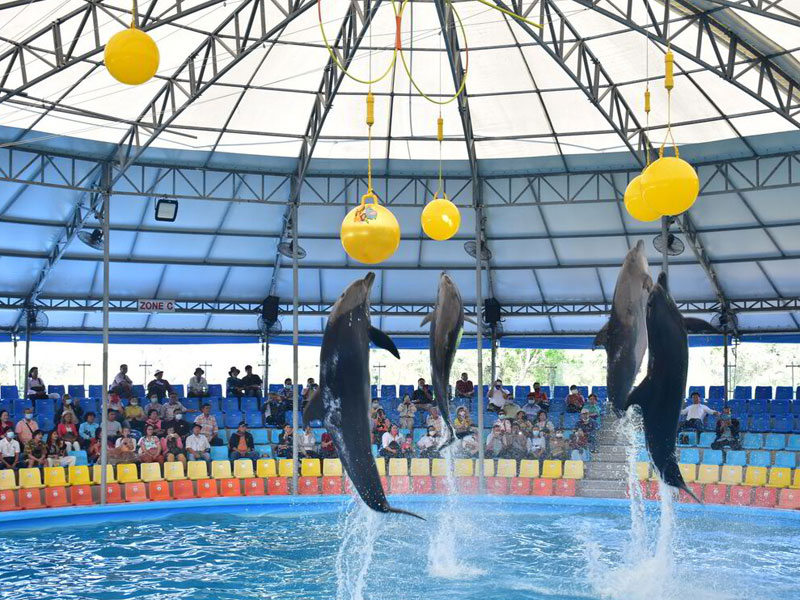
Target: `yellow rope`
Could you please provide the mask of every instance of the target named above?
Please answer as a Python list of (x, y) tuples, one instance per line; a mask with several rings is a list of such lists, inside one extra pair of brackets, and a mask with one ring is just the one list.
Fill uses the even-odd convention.
[(136, 28), (136, 21), (137, 7), (136, 0), (132, 0), (132, 13), (131, 28)]
[(500, 12), (517, 20), (538, 28), (543, 30), (543, 25), (529, 20), (516, 13), (503, 8), (491, 3), (486, 0), (477, 0), (478, 2), (487, 6), (488, 7)]

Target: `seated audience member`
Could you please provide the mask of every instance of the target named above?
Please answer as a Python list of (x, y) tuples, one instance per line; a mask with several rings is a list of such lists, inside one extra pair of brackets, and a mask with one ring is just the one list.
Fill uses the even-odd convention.
[(28, 468), (39, 467), (44, 467), (48, 466), (47, 459), (48, 454), (47, 450), (47, 446), (43, 440), (43, 432), (40, 430), (34, 433), (34, 437), (24, 447)]
[(513, 423), (508, 454), (509, 458), (520, 460), (526, 458), (528, 451), (528, 437), (521, 430), (517, 423)]
[(418, 381), (418, 386), (414, 391), (411, 399), (413, 404), (416, 406), (417, 410), (429, 411), (432, 405), (433, 397), (429, 386), (427, 386), (424, 378), (420, 378)]
[(534, 424), (528, 417), (524, 410), (519, 410), (517, 414), (513, 424), (519, 425), (520, 430), (526, 437), (530, 437)]
[(377, 418), (377, 412), (382, 409), (378, 398), (372, 398), (370, 406), (370, 418), (374, 420)]
[(585, 400), (578, 390), (577, 386), (573, 385), (570, 388), (570, 392), (566, 399), (566, 412), (573, 413), (578, 413), (584, 408)]
[(287, 410), (291, 410), (294, 391), (293, 383), (291, 378), (286, 378), (284, 382), (284, 387), (280, 390), (279, 395), (282, 399)]
[(571, 460), (585, 460), (589, 442), (586, 435), (583, 430), (578, 428), (574, 432), (569, 441), (569, 445), (571, 452)]
[(419, 452), (419, 456), (422, 458), (438, 458), (439, 456), (438, 448), (439, 442), (435, 427), (428, 427), (425, 435), (418, 440), (417, 445)]
[(546, 457), (547, 443), (546, 437), (537, 425), (534, 425), (528, 447), (528, 454), (533, 459), (542, 460)]
[(444, 419), (436, 406), (432, 406), (430, 410), (429, 415), (426, 420), (426, 427), (433, 427), (441, 440), (445, 434), (446, 425)]
[(302, 391), (301, 397), (302, 401), (302, 405), (303, 411), (313, 396), (315, 392), (319, 389), (319, 385), (315, 381), (313, 377), (307, 378), (307, 383), (305, 387)]
[(470, 404), (475, 392), (473, 382), (468, 378), (468, 374), (465, 372), (461, 374), (461, 378), (456, 382), (455, 389), (455, 397), (456, 401), (467, 400)]
[(210, 463), (210, 444), (208, 438), (202, 434), (202, 429), (200, 424), (195, 422), (192, 428), (192, 434), (186, 437), (185, 446), (186, 455), (189, 461), (204, 460)]
[(201, 406), (201, 414), (194, 419), (194, 424), (201, 425), (201, 432), (207, 439), (211, 446), (221, 446), (225, 443), (218, 437), (219, 428), (215, 416), (211, 414), (211, 408), (210, 404), (206, 403)]
[(173, 389), (171, 385), (167, 380), (163, 379), (163, 371), (159, 369), (154, 372), (154, 379), (149, 382), (147, 386), (147, 393), (149, 397), (156, 396), (158, 400), (163, 400)]
[[(136, 441), (130, 434), (131, 432), (129, 428), (123, 427), (113, 446), (108, 452), (108, 462), (115, 465), (126, 463), (135, 463), (139, 462), (139, 455), (137, 451), (137, 445)], [(152, 427), (148, 425), (146, 430)]]
[(715, 439), (711, 444), (711, 448), (716, 450), (725, 448), (726, 446), (734, 450), (741, 450), (740, 431), (740, 424), (739, 420), (732, 417), (730, 407), (724, 407), (716, 426), (716, 435)]
[(229, 370), (228, 377), (226, 381), (226, 396), (231, 397), (237, 397), (242, 398), (245, 394), (245, 389), (243, 381), (239, 376), (240, 372), (239, 369), (234, 366)]
[(113, 393), (108, 395), (108, 410), (117, 412), (119, 417), (124, 420), (125, 408), (119, 395)]
[(165, 437), (160, 440), (161, 444), (161, 451), (165, 462), (181, 462), (185, 466), (187, 461), (183, 442), (181, 436), (171, 427), (167, 427)]
[(159, 419), (163, 419), (165, 415), (165, 409), (164, 405), (160, 403), (158, 396), (154, 394), (149, 396), (150, 402), (143, 409), (145, 414), (149, 418), (151, 411), (155, 410)]
[(155, 430), (151, 424), (145, 427), (145, 433), (139, 441), (138, 448), (139, 460), (143, 463), (155, 463), (163, 464), (164, 460), (164, 456), (162, 453), (162, 447), (161, 440), (155, 435)]
[(207, 379), (204, 376), (204, 370), (199, 367), (195, 369), (193, 377), (189, 381), (186, 388), (187, 392), (187, 397), (203, 398), (209, 396)]
[(262, 396), (262, 380), (260, 376), (253, 373), (253, 367), (250, 365), (245, 365), (245, 376), (241, 379), (244, 390), (245, 396), (261, 398)]
[(385, 458), (401, 458), (401, 444), (405, 438), (400, 435), (398, 427), (396, 425), (392, 425), (389, 431), (384, 433), (381, 440), (381, 446), (379, 454)]
[(73, 414), (75, 423), (78, 424), (83, 416), (83, 412), (79, 405), (73, 400), (69, 394), (65, 394), (62, 398), (60, 404), (54, 413), (54, 423), (61, 423), (63, 419), (64, 414), (69, 413)]
[(537, 404), (532, 394), (528, 394), (526, 403), (520, 408), (526, 415), (530, 419), (535, 419), (537, 416), (543, 409), (539, 404)]
[(110, 441), (115, 441), (121, 433), (123, 428), (123, 424), (118, 421), (117, 418), (118, 412), (111, 410), (108, 411), (106, 428), (107, 430), (107, 436)]
[(76, 451), (80, 450), (78, 428), (75, 422), (75, 417), (73, 412), (66, 412), (62, 418), (62, 422), (57, 426), (56, 430), (59, 436), (64, 442), (68, 450), (72, 450)]
[(491, 431), (488, 435), (486, 440), (485, 455), (488, 458), (506, 458), (508, 454), (510, 446), (510, 432), (505, 432), (499, 422), (495, 422), (492, 427)]
[(400, 457), (405, 458), (414, 458), (414, 448), (413, 439), (411, 434), (406, 434), (402, 439), (400, 446)]
[(472, 433), (475, 429), (468, 411), (465, 406), (460, 406), (456, 412), (456, 417), (453, 424), (456, 437), (460, 439)]
[(144, 431), (145, 422), (147, 418), (143, 409), (140, 405), (138, 397), (130, 397), (129, 404), (124, 410), (124, 414), (125, 420), (131, 428), (140, 432)]
[(298, 441), (298, 453), (301, 458), (319, 458), (319, 454), (317, 451), (317, 440), (310, 425), (307, 425), (300, 435)]
[(27, 398), (32, 400), (39, 399), (45, 399), (49, 397), (46, 391), (46, 387), (44, 381), (39, 376), (38, 368), (33, 366), (28, 373), (26, 394)]
[(23, 446), (31, 440), (35, 431), (39, 430), (38, 423), (33, 418), (33, 410), (30, 408), (26, 408), (24, 412), (23, 418), (17, 423), (14, 431), (19, 444)]
[(488, 398), (487, 411), (500, 413), (504, 407), (510, 400), (510, 395), (502, 386), (502, 380), (498, 379), (494, 382), (494, 385), (489, 389)]
[(183, 440), (190, 432), (190, 424), (184, 419), (184, 415), (179, 411), (175, 410), (174, 417), (172, 420), (167, 420), (162, 422), (162, 427), (165, 432), (169, 429), (172, 428), (177, 435)]
[(286, 410), (284, 401), (279, 394), (270, 394), (263, 408), (265, 424), (269, 426), (283, 427), (285, 423), (285, 416)]
[(337, 453), (335, 447), (332, 436), (326, 432), (322, 434), (320, 448), (320, 457), (324, 459), (327, 458), (337, 458)]
[(414, 426), (414, 416), (417, 411), (417, 406), (412, 403), (411, 398), (408, 394), (406, 394), (397, 409), (399, 416), (400, 428), (413, 430)]
[(68, 455), (70, 449), (65, 441), (60, 436), (57, 431), (52, 431), (49, 436), (47, 446), (47, 458), (48, 466), (53, 467), (66, 467), (75, 465), (77, 457)]
[(533, 391), (528, 394), (528, 403), (537, 405), (542, 410), (549, 410), (550, 402), (546, 394), (541, 390), (541, 386), (539, 382), (534, 382), (533, 387)]
[(143, 431), (147, 426), (152, 426), (157, 434), (162, 434), (164, 430), (162, 421), (159, 417), (157, 411), (154, 409), (149, 411), (148, 416), (143, 426)]
[(80, 425), (78, 430), (79, 436), (79, 441), (84, 448), (87, 448), (95, 436), (100, 424), (96, 422), (96, 416), (94, 412), (87, 412), (85, 421)]
[(373, 421), (373, 443), (379, 445), (383, 434), (389, 430), (391, 426), (389, 419), (385, 415), (383, 409), (378, 409), (375, 419)]
[(87, 451), (88, 458), (91, 463), (96, 463), (100, 462), (101, 458), (102, 436), (102, 430), (98, 428), (95, 433), (95, 435), (89, 443)]
[(168, 403), (164, 405), (164, 415), (163, 419), (166, 421), (173, 421), (176, 413), (186, 414), (188, 412), (196, 412), (198, 411), (189, 409), (180, 402), (176, 393), (170, 391)]
[(699, 432), (704, 431), (704, 420), (705, 416), (710, 414), (715, 415), (719, 415), (720, 413), (711, 409), (707, 406), (702, 404), (699, 393), (695, 392), (691, 395), (692, 403), (681, 411), (680, 415), (686, 415), (687, 419), (682, 426), (683, 430), (693, 429)]
[(601, 413), (601, 409), (596, 394), (590, 393), (588, 397), (588, 402), (584, 405), (584, 409), (588, 411), (590, 417), (594, 420), (598, 419)]
[(569, 457), (569, 452), (570, 450), (568, 442), (564, 437), (563, 430), (559, 429), (549, 438), (550, 447), (549, 450), (549, 457), (554, 460), (567, 460)]
[(107, 392), (116, 394), (123, 398), (129, 398), (132, 396), (133, 384), (131, 379), (127, 374), (129, 365), (121, 364), (119, 373), (115, 377)]
[(548, 435), (555, 431), (555, 427), (552, 421), (549, 420), (547, 411), (542, 410), (537, 416), (536, 420), (534, 423), (535, 426), (538, 426), (543, 435)]
[(594, 453), (595, 449), (596, 431), (597, 427), (595, 420), (591, 418), (588, 410), (584, 408), (580, 413), (580, 417), (576, 424), (576, 430), (581, 430), (584, 434), (586, 438), (587, 444), (591, 451)]
[(257, 460), (259, 456), (255, 449), (253, 437), (248, 431), (246, 422), (242, 421), (239, 424), (236, 432), (232, 434), (229, 443), (229, 456), (230, 460), (245, 459)]
[(474, 458), (478, 456), (479, 452), (479, 442), (476, 436), (475, 429), (473, 431), (460, 439), (459, 439), (455, 448), (455, 453), (458, 458)]
[(0, 410), (0, 437), (3, 437), (7, 431), (14, 431), (14, 424), (10, 417), (10, 413), (6, 410)]
[(275, 449), (276, 456), (280, 458), (292, 458), (293, 442), (293, 428), (288, 423), (284, 425), (283, 431), (279, 436), (278, 443)]
[(512, 420), (516, 418), (517, 415), (521, 408), (514, 400), (509, 397), (509, 401), (503, 406), (502, 411), (497, 414), (501, 414), (507, 418)]
[[(9, 429), (0, 440), (0, 469), (16, 469), (20, 467), (21, 454), (20, 443), (15, 439), (15, 433)], [(38, 437), (41, 439), (41, 432)], [(33, 435), (29, 441), (33, 440)]]

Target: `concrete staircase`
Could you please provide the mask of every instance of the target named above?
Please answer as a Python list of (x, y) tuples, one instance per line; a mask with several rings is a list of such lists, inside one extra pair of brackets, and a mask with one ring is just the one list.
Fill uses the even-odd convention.
[(597, 434), (597, 450), (592, 456), (592, 460), (586, 463), (584, 479), (577, 482), (576, 495), (586, 497), (609, 498), (627, 498), (627, 462), (626, 449), (628, 442), (622, 429), (620, 420), (610, 412), (603, 416), (601, 429)]

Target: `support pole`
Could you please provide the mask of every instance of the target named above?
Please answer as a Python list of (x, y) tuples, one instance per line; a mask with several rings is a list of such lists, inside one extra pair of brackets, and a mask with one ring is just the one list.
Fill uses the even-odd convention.
[(299, 393), (298, 382), (299, 374), (298, 355), (299, 333), (299, 285), (298, 252), (297, 204), (295, 203), (292, 208), (292, 264), (293, 286), (293, 416), (292, 420), (293, 436), (292, 454), (293, 464), (292, 486), (293, 494), (298, 494), (299, 430)]
[(729, 353), (728, 343), (729, 337), (727, 331), (723, 334), (723, 348), (724, 352), (723, 357), (724, 383), (724, 398), (726, 402), (729, 400)]
[(668, 275), (668, 239), (669, 217), (665, 216), (661, 218), (661, 235), (663, 244), (661, 269), (664, 273)]
[(496, 365), (497, 349), (497, 341), (496, 324), (491, 325), (491, 376), (490, 385), (493, 385), (497, 378), (497, 369)]
[(481, 236), (482, 208), (480, 203), (476, 201), (475, 206), (476, 277), (476, 321), (477, 325), (476, 338), (477, 362), (477, 382), (476, 395), (478, 414), (479, 462), (478, 466), (479, 488), (481, 492), (485, 492), (484, 460), (485, 456), (484, 421), (484, 406), (483, 389), (482, 331), (483, 327), (482, 310), (483, 301), (482, 282), (482, 241)]
[(28, 308), (23, 309), (26, 311), (26, 324), (25, 347), (25, 368), (23, 376), (22, 398), (27, 398), (28, 388), (28, 382), (30, 367), (30, 334), (31, 336), (30, 327), (31, 327), (30, 320), (30, 313)]
[(264, 339), (263, 376), (262, 385), (263, 389), (262, 393), (265, 403), (268, 399), (269, 393), (268, 387), (269, 367), (269, 359), (270, 341), (269, 332), (266, 332)]
[(109, 297), (110, 293), (109, 274), (110, 242), (109, 238), (110, 204), (110, 165), (105, 163), (103, 181), (103, 214), (102, 218), (103, 224), (103, 304), (102, 308), (103, 324), (102, 341), (103, 345), (102, 354), (102, 380), (101, 453), (100, 502), (102, 506), (107, 503), (107, 470), (108, 458), (107, 453), (108, 429), (108, 392), (109, 382), (108, 355), (109, 333)]

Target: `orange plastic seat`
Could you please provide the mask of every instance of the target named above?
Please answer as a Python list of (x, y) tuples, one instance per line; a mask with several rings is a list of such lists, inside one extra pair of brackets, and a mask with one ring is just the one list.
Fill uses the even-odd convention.
[(289, 490), (288, 479), (285, 477), (272, 477), (267, 479), (267, 489), (268, 495), (289, 495)]
[(82, 506), (93, 505), (94, 501), (92, 493), (92, 486), (85, 484), (80, 485), (73, 485), (70, 489), (70, 499), (73, 506)]
[(433, 479), (429, 476), (412, 476), (412, 482), (411, 493), (416, 494), (428, 494), (432, 493), (433, 489)]
[(244, 483), (244, 492), (245, 496), (262, 496), (266, 494), (265, 485), (264, 479), (258, 478), (247, 478)]
[(411, 484), (410, 477), (398, 475), (399, 476), (392, 476), (390, 479), (390, 493), (395, 494), (406, 494), (410, 493)]
[(703, 501), (712, 504), (727, 504), (727, 496), (728, 486), (721, 484), (705, 484), (703, 492)]
[[(689, 487), (698, 499), (702, 500), (702, 485), (697, 483), (687, 483), (687, 487)], [(695, 500), (688, 494), (683, 490), (680, 490), (679, 495), (679, 501), (684, 503), (689, 502), (695, 502)]]
[(455, 492), (456, 490), (449, 481), (447, 477), (439, 476), (432, 477), (433, 483), (433, 487), (434, 493), (439, 494), (449, 494)]
[(531, 495), (531, 478), (525, 478), (519, 477), (511, 479), (511, 492), (510, 490), (511, 495)]
[(69, 505), (67, 495), (66, 487), (49, 487), (45, 489), (45, 505), (48, 507), (63, 507)]
[(540, 496), (549, 496), (553, 495), (553, 479), (545, 478), (535, 478), (533, 481), (533, 495)]
[(172, 482), (173, 497), (176, 499), (191, 499), (197, 497), (194, 490), (194, 485), (192, 481), (184, 479)]
[(322, 478), (322, 493), (330, 495), (341, 495), (343, 492), (343, 488), (342, 477), (336, 476), (327, 476)]
[(19, 509), (13, 490), (4, 490), (0, 492), (0, 511), (11, 511)]
[(744, 506), (752, 504), (752, 500), (753, 488), (749, 486), (739, 485), (734, 485), (729, 487), (729, 504), (734, 505), (740, 505)]
[(456, 482), (459, 493), (464, 494), (477, 494), (479, 490), (479, 481), (478, 477), (470, 476), (472, 477), (459, 477)]
[(575, 496), (576, 490), (576, 479), (556, 479), (554, 487), (554, 492), (556, 496)]
[(317, 495), (320, 493), (319, 484), (319, 478), (317, 477), (304, 476), (298, 478), (298, 493), (301, 495)]
[(204, 498), (211, 498), (219, 496), (219, 490), (217, 480), (208, 478), (210, 479), (203, 479), (196, 482), (197, 486), (197, 497)]
[(777, 503), (777, 489), (768, 487), (759, 487), (755, 489), (755, 498), (752, 506), (771, 508), (774, 508)]
[(794, 489), (782, 489), (779, 493), (778, 507), (788, 509), (800, 509), (800, 490)]
[(149, 496), (152, 501), (164, 501), (171, 500), (169, 485), (166, 481), (151, 481), (148, 485)]
[(220, 485), (221, 495), (224, 497), (233, 497), (242, 495), (241, 488), (241, 484), (239, 479), (233, 478), (229, 478), (220, 480)]
[(20, 508), (25, 509), (33, 509), (44, 508), (44, 504), (42, 503), (41, 490), (38, 488), (31, 488), (27, 489), (21, 489), (19, 492), (19, 500)]
[(486, 477), (486, 489), (487, 493), (495, 495), (505, 495), (509, 493), (508, 477)]
[(124, 484), (124, 493), (126, 502), (141, 502), (148, 501), (148, 498), (146, 494), (146, 487), (144, 483), (140, 482), (130, 482)]
[(119, 503), (123, 503), (122, 492), (119, 483), (106, 483), (106, 504)]

